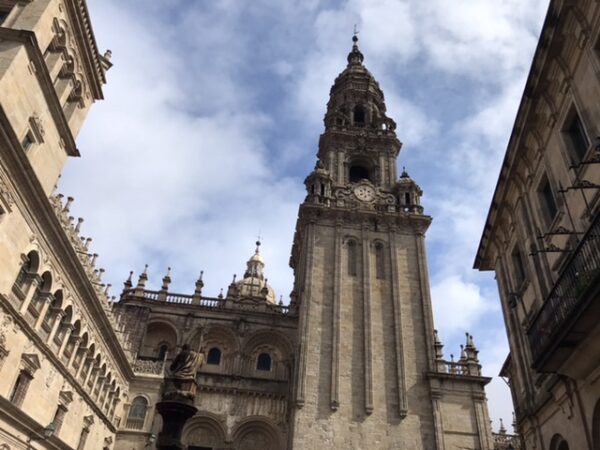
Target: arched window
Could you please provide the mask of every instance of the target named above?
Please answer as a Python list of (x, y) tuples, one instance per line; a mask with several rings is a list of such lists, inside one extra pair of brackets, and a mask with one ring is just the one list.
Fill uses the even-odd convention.
[(166, 343), (164, 343), (160, 345), (158, 353), (158, 360), (160, 361), (164, 361), (166, 358), (168, 354), (169, 350), (169, 345)]
[(221, 350), (215, 347), (210, 349), (207, 356), (207, 364), (215, 365), (219, 365), (220, 364), (221, 356)]
[(148, 402), (143, 396), (137, 396), (131, 404), (127, 420), (127, 428), (130, 429), (139, 430), (143, 429), (148, 407)]
[(411, 205), (411, 197), (409, 192), (405, 192), (404, 197), (405, 205)]
[(359, 165), (352, 165), (349, 170), (349, 181), (353, 183), (365, 179), (369, 180), (370, 178), (368, 169), (363, 166)]
[(353, 121), (355, 126), (361, 126), (361, 127), (365, 125), (366, 117), (365, 111), (362, 106), (357, 106), (354, 110), (353, 117)]
[(271, 369), (271, 356), (267, 353), (260, 353), (257, 359), (257, 362), (256, 369), (262, 371), (270, 371)]
[(355, 241), (349, 241), (347, 245), (347, 252), (348, 276), (357, 276), (357, 247)]
[(384, 247), (382, 243), (378, 242), (375, 245), (375, 259), (376, 279), (385, 279), (384, 253)]

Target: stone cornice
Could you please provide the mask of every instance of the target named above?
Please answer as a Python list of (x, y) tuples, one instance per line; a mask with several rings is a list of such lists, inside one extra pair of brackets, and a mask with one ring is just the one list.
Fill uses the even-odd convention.
[(0, 40), (4, 40), (22, 43), (27, 52), (29, 58), (32, 62), (35, 68), (35, 76), (39, 82), (50, 113), (58, 130), (59, 134), (63, 141), (66, 153), (70, 156), (81, 156), (76, 146), (74, 138), (57, 95), (47, 67), (40, 49), (34, 32), (0, 27)]
[(478, 376), (461, 374), (453, 374), (441, 372), (427, 372), (425, 376), (430, 379), (449, 380), (466, 383), (474, 383), (479, 385), (482, 387), (488, 384), (492, 379), (491, 377)]
[(104, 72), (91, 24), (89, 14), (85, 0), (67, 0), (65, 2), (67, 11), (73, 27), (73, 34), (77, 42), (83, 66), (87, 76), (94, 99), (103, 99), (102, 86), (106, 81)]
[(19, 326), (29, 339), (34, 342), (39, 352), (43, 354), (61, 374), (73, 387), (89, 406), (101, 419), (110, 431), (116, 432), (116, 428), (110, 420), (91, 397), (85, 389), (68, 370), (63, 363), (24, 319), (24, 318), (19, 312), (15, 310), (10, 301), (2, 294), (0, 294), (0, 304)]
[(26, 220), (31, 224), (33, 229), (44, 230), (39, 236), (46, 241), (63, 273), (68, 275), (81, 300), (80, 305), (87, 310), (88, 318), (93, 320), (98, 336), (116, 364), (116, 368), (124, 380), (129, 380), (134, 374), (124, 351), (119, 343), (112, 325), (98, 298), (97, 294), (77, 256), (34, 172), (18, 141), (4, 110), (0, 104), (0, 154), (11, 181), (21, 187), (17, 193), (23, 205), (22, 212)]

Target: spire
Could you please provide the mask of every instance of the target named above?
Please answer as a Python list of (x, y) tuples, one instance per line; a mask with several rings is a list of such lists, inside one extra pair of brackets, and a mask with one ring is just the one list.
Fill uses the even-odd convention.
[(192, 304), (200, 304), (202, 292), (203, 286), (204, 288), (203, 275), (203, 271), (200, 271), (199, 277), (196, 282), (195, 285), (195, 290), (193, 296)]
[(140, 275), (138, 279), (138, 282), (135, 289), (135, 295), (138, 296), (143, 296), (146, 282), (148, 279), (147, 271), (148, 267), (147, 263), (144, 268), (144, 270)]

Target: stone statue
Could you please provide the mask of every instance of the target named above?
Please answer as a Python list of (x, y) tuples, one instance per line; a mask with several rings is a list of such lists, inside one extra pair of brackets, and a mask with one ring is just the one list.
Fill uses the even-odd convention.
[(190, 349), (189, 344), (184, 344), (181, 351), (174, 359), (170, 367), (170, 377), (177, 379), (189, 379), (194, 380), (196, 376), (196, 373), (203, 363), (204, 361), (204, 354), (201, 352), (196, 352)]

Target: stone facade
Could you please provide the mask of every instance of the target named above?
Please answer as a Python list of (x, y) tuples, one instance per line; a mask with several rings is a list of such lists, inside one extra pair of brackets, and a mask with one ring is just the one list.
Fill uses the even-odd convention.
[(129, 277), (118, 302), (110, 300), (88, 238), (80, 237), (81, 223), (69, 216), (72, 200), (52, 193), (67, 156), (79, 156), (74, 140), (93, 101), (101, 99), (110, 53), (99, 55), (84, 0), (0, 1), (0, 6), (0, 306), (0, 448), (25, 449), (34, 441), (36, 449), (151, 449), (162, 424), (155, 406), (162, 396), (163, 378), (175, 354), (187, 343), (206, 358), (198, 373), (197, 414), (185, 425), (183, 440), (190, 449), (278, 450), (283, 449), (343, 448), (492, 450), (493, 446), (484, 388), (490, 380), (482, 375), (473, 338), (468, 334), (458, 361), (446, 360), (433, 325), (424, 237), (431, 220), (420, 204), (421, 190), (405, 171), (398, 178), (397, 159), (401, 147), (392, 118), (387, 117), (382, 90), (365, 67), (355, 38), (347, 66), (332, 87), (314, 171), (306, 179), (307, 197), (300, 207), (291, 258), (295, 280), (290, 306), (279, 303), (265, 276), (259, 245), (247, 262), (244, 275), (216, 298), (204, 297), (202, 275), (192, 295), (170, 293), (168, 272), (159, 291), (146, 289), (147, 271), (142, 272), (135, 287)]
[(500, 374), (509, 380), (514, 403), (518, 430), (527, 449), (564, 450), (600, 448), (600, 277), (600, 246), (598, 240), (600, 229), (600, 34), (600, 4), (596, 1), (569, 1), (553, 0), (550, 5), (508, 147), (475, 263), (477, 269), (495, 271), (511, 351)]

